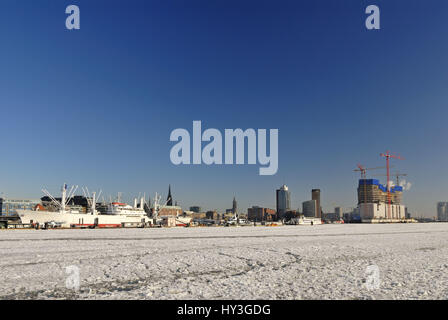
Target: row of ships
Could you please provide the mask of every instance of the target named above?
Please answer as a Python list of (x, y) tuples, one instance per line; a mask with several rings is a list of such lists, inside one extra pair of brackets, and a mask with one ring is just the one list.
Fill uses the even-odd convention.
[(87, 189), (83, 189), (87, 205), (84, 213), (79, 207), (68, 205), (73, 202), (74, 195), (78, 187), (73, 185), (69, 191), (66, 184), (64, 184), (61, 191), (61, 198), (55, 198), (46, 190), (42, 190), (46, 195), (42, 201), (43, 205), (37, 205), (33, 210), (25, 210), (17, 209), (17, 213), (22, 223), (22, 224), (43, 225), (51, 224), (66, 228), (75, 227), (120, 227), (124, 225), (145, 226), (156, 225), (160, 225), (169, 219), (172, 226), (188, 226), (192, 220), (190, 217), (185, 217), (175, 210), (168, 215), (164, 216), (159, 214), (161, 207), (165, 207), (172, 202), (171, 195), (169, 191), (167, 202), (163, 205), (160, 204), (160, 196), (156, 193), (152, 206), (145, 202), (145, 196), (134, 200), (134, 206), (118, 201), (107, 203), (96, 203), (101, 193), (97, 195), (94, 191), (91, 196)]

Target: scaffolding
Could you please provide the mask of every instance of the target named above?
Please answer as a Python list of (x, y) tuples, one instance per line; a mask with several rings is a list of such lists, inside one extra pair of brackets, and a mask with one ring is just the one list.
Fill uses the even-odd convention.
[[(388, 199), (387, 188), (379, 183), (378, 179), (360, 179), (358, 187), (358, 204), (365, 203), (387, 203)], [(401, 204), (403, 187), (399, 186), (393, 186), (390, 191), (390, 196), (391, 204)]]

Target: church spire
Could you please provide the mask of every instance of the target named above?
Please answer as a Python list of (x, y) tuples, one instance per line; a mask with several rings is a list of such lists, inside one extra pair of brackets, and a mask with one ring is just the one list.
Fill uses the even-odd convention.
[(233, 201), (233, 203), (232, 210), (234, 214), (237, 214), (237, 202), (234, 196)]
[(169, 188), (167, 200), (167, 206), (172, 206), (173, 204), (173, 200), (172, 198), (170, 185), (169, 184)]

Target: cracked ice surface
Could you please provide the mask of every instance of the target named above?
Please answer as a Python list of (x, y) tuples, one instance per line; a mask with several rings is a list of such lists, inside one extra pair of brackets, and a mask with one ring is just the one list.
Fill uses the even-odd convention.
[[(291, 299), (448, 299), (448, 223), (433, 224), (341, 225), (263, 227), (230, 227), (150, 229), (68, 230), (0, 230), (0, 299)], [(66, 288), (66, 266), (78, 266), (80, 273), (80, 289), (76, 291)], [(365, 269), (372, 264), (379, 267), (379, 288), (368, 290), (369, 276)]]

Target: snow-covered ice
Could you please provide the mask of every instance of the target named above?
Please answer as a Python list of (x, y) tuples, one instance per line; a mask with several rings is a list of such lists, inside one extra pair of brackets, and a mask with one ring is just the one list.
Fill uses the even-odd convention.
[[(0, 230), (0, 299), (293, 299), (448, 299), (448, 223), (428, 224), (399, 224), (377, 225), (360, 224), (268, 227), (226, 227), (154, 229), (62, 230)], [(70, 266), (78, 267), (80, 274), (80, 290), (67, 289), (66, 282), (69, 276), (65, 269)]]

